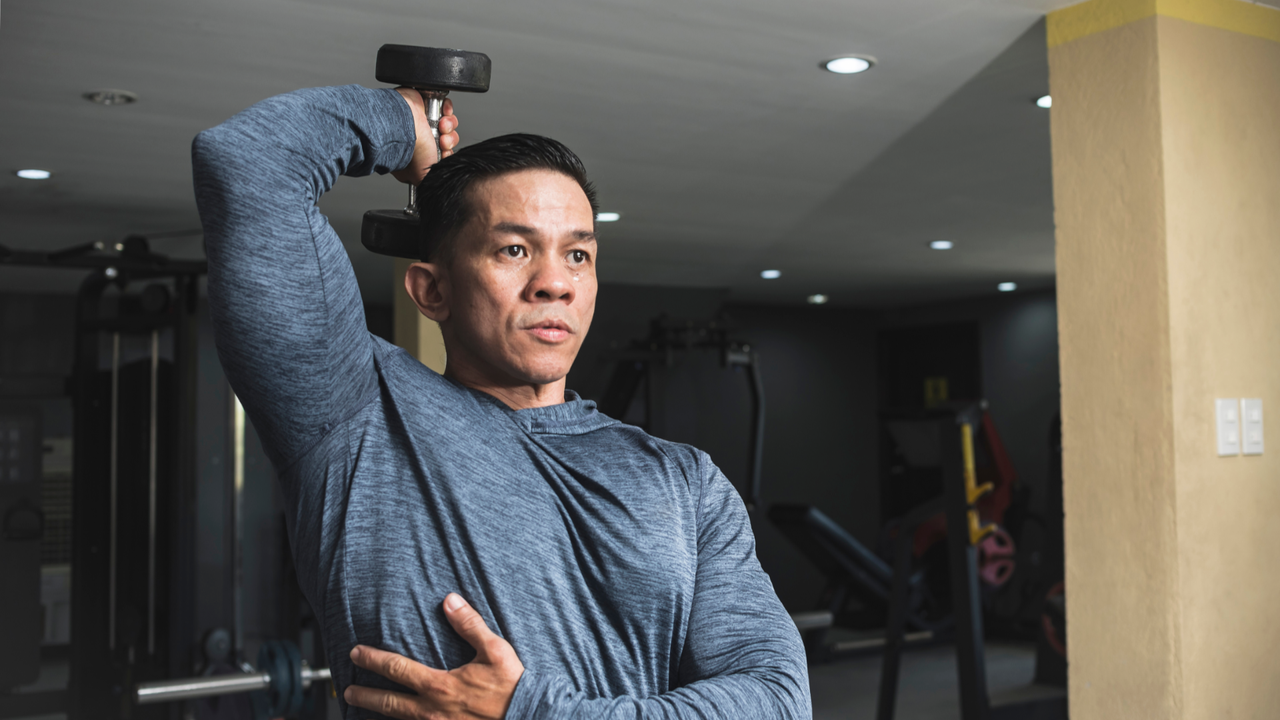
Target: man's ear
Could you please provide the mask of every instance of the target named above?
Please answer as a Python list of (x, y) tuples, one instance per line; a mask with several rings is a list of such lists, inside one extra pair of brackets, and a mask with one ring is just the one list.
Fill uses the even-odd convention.
[(439, 323), (445, 322), (449, 316), (449, 285), (447, 271), (442, 264), (418, 262), (410, 265), (405, 276), (405, 288), (411, 298), (424, 316)]

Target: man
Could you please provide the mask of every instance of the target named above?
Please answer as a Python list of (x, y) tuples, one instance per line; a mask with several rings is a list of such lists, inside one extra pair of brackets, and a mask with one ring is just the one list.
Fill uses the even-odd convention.
[[(220, 357), (274, 464), (287, 502), (287, 518), (300, 584), (324, 626), (325, 646), (347, 717), (361, 717), (357, 706), (396, 718), (794, 718), (810, 716), (806, 669), (799, 637), (756, 559), (743, 502), (706, 455), (609, 419), (565, 387), (565, 378), (592, 320), (597, 286), (594, 194), (576, 155), (555, 141), (527, 135), (497, 137), (447, 157), (428, 174), (437, 153), (418, 92), (348, 87), (305, 90), (268, 99), (195, 138), (193, 149), (195, 184), (210, 264), (209, 292)], [(424, 260), (408, 272), (405, 286), (422, 313), (440, 323), (449, 359), (443, 377), (367, 331), (354, 274), (341, 242), (315, 205), (338, 177), (390, 172), (420, 186)], [(450, 107), (440, 124), (442, 148), (457, 147), (456, 122)]]

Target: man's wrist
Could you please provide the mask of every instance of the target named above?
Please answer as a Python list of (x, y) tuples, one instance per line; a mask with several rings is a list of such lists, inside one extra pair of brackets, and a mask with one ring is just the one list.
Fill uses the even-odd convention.
[(397, 89), (389, 88), (381, 88), (376, 90), (380, 95), (394, 101), (394, 118), (398, 129), (394, 136), (396, 144), (402, 149), (403, 154), (399, 161), (391, 168), (391, 172), (397, 172), (409, 166), (413, 159), (417, 134), (416, 122), (413, 109), (408, 100)]
[(552, 678), (537, 673), (526, 666), (515, 688), (505, 716), (505, 720), (539, 720), (539, 708), (543, 705), (542, 698), (550, 689)]

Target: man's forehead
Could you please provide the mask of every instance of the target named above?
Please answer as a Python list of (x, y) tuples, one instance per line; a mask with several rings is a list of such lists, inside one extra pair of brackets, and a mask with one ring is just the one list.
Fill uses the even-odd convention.
[(538, 196), (556, 196), (562, 200), (569, 201), (580, 200), (589, 206), (586, 194), (574, 178), (558, 171), (544, 168), (536, 168), (507, 172), (480, 180), (473, 185), (473, 192), (491, 201), (513, 200)]
[(523, 170), (486, 179), (474, 186), (471, 200), (474, 217), (487, 232), (526, 235), (544, 234), (549, 231), (557, 235), (572, 234), (584, 240), (594, 237), (594, 216), (586, 194), (573, 178), (553, 170)]

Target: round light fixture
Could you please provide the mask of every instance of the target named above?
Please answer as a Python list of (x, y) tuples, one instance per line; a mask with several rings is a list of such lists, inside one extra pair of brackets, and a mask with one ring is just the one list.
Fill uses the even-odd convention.
[(596, 214), (595, 218), (597, 222), (614, 222), (620, 219), (620, 213), (614, 212), (601, 212)]
[(865, 72), (875, 65), (876, 61), (874, 57), (863, 55), (852, 55), (833, 58), (824, 61), (818, 66), (832, 73), (847, 75)]
[(781, 271), (776, 269), (768, 269), (761, 271), (760, 276), (761, 278), (770, 280), (779, 278), (781, 275)]
[(1039, 96), (1035, 101), (1036, 105), (1041, 108), (1047, 109), (1051, 108), (1052, 104), (1052, 99), (1050, 95)]
[(98, 104), (110, 106), (132, 104), (138, 100), (137, 94), (129, 91), (114, 89), (102, 89), (89, 91), (82, 94), (83, 98), (91, 102)]
[(19, 169), (15, 174), (19, 177), (24, 179), (41, 180), (50, 178), (52, 174), (50, 171), (41, 169)]
[(828, 302), (829, 298), (826, 294), (818, 293), (807, 297), (807, 301), (809, 304), (820, 305)]
[(998, 284), (997, 289), (1002, 292), (1011, 292), (1017, 289), (1017, 284), (1013, 282), (1002, 282)]
[(930, 243), (930, 248), (937, 250), (948, 250), (953, 248), (953, 242), (946, 240), (937, 240)]

